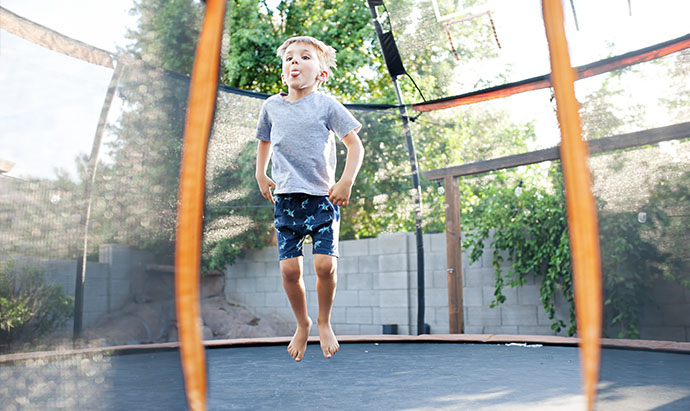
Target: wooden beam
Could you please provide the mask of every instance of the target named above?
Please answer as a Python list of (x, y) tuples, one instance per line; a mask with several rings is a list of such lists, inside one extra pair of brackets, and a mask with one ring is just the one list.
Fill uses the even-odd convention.
[[(428, 180), (438, 180), (449, 176), (458, 177), (477, 174), (547, 161), (560, 160), (560, 146), (484, 161), (425, 171), (421, 174)], [(587, 141), (590, 154), (596, 154), (654, 144), (661, 142), (686, 138), (690, 138), (690, 122), (667, 126)]]
[(445, 200), (446, 240), (447, 262), (448, 298), (449, 320), (449, 332), (452, 334), (464, 334), (463, 287), (462, 264), (461, 227), (461, 218), (459, 194), (459, 179), (456, 177), (444, 177)]

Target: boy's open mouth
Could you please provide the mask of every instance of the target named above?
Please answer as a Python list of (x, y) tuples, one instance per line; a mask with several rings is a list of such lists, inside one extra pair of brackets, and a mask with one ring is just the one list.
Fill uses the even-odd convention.
[(296, 77), (300, 75), (300, 71), (298, 70), (292, 70), (290, 73), (290, 74), (292, 77)]

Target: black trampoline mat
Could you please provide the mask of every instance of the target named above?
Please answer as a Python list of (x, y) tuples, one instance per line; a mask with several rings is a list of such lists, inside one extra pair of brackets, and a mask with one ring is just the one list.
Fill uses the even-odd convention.
[[(414, 410), (433, 409), (456, 410), (584, 410), (578, 351), (576, 347), (441, 343), (345, 343), (331, 360), (324, 359), (318, 344), (310, 344), (303, 362), (297, 363), (289, 357), (284, 346), (243, 346), (207, 349), (209, 388), (209, 410)], [(131, 410), (185, 410), (186, 406), (179, 356), (177, 350), (109, 356), (93, 355), (49, 361), (34, 361), (0, 366), (0, 396), (4, 409)], [(690, 410), (690, 354), (604, 348), (596, 410)]]

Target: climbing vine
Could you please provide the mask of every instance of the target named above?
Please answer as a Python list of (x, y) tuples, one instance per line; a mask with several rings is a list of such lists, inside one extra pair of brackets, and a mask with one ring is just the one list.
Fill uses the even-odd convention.
[[(550, 185), (524, 184), (517, 174), (496, 173), (493, 182), (466, 186), (463, 223), (466, 236), (463, 247), (471, 251), (470, 261), (477, 261), (483, 254), (486, 247), (493, 250), (492, 262), (496, 275), (493, 308), (506, 301), (503, 289), (507, 286), (514, 287), (523, 285), (529, 276), (534, 276), (541, 282), (540, 299), (547, 314), (552, 321), (551, 328), (556, 332), (564, 330), (571, 336), (575, 334), (576, 328), (571, 265), (562, 173), (556, 165), (549, 170)], [(682, 275), (687, 267), (687, 261), (673, 252), (662, 251), (654, 240), (664, 236), (666, 243), (674, 241), (666, 233), (680, 230), (681, 224), (673, 222), (665, 210), (678, 210), (678, 205), (688, 198), (687, 186), (682, 183), (690, 176), (687, 172), (675, 185), (662, 182), (653, 190), (648, 202), (643, 208), (651, 211), (642, 214), (608, 210), (602, 201), (598, 202), (604, 297), (604, 330), (620, 338), (637, 338), (641, 307), (649, 300), (650, 291), (655, 279), (662, 277), (688, 287), (688, 279)], [(569, 319), (557, 318), (556, 302), (560, 295), (568, 302)]]

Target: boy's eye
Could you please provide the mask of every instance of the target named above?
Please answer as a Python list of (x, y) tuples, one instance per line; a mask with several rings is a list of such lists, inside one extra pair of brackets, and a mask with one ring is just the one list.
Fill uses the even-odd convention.
[(303, 56), (303, 59), (308, 60), (310, 59), (310, 56), (305, 56), (307, 55)]
[(292, 57), (288, 57), (287, 56), (286, 61), (291, 61), (292, 59)]

